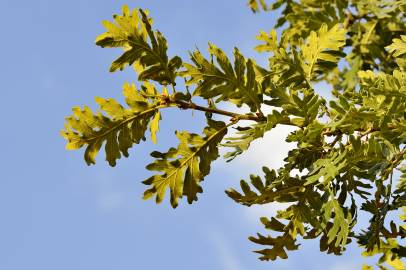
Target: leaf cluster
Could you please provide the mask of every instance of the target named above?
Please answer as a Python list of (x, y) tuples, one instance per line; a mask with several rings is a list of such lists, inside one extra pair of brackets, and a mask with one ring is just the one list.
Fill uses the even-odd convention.
[[(73, 107), (73, 115), (66, 118), (65, 129), (60, 133), (67, 141), (67, 150), (85, 148), (84, 158), (88, 165), (93, 164), (100, 149), (104, 145), (106, 159), (112, 167), (121, 156), (128, 157), (131, 146), (146, 140), (148, 129), (152, 143), (156, 141), (164, 107), (206, 112), (207, 123), (201, 134), (178, 130), (175, 134), (180, 143), (166, 152), (151, 152), (154, 161), (145, 167), (154, 174), (142, 182), (149, 187), (144, 193), (144, 199), (154, 198), (160, 204), (168, 191), (172, 208), (177, 207), (184, 196), (190, 204), (198, 199), (197, 195), (203, 191), (202, 182), (210, 172), (211, 165), (219, 156), (219, 148), (232, 149), (223, 157), (229, 162), (248, 151), (253, 141), (261, 139), (268, 132), (281, 125), (294, 127), (284, 140), (296, 146), (287, 153), (281, 168), (263, 168), (264, 177), (253, 174), (249, 180), (240, 180), (240, 190), (230, 188), (225, 192), (234, 202), (247, 206), (277, 203), (286, 203), (286, 208), (271, 217), (261, 217), (261, 222), (269, 234), (260, 233), (248, 239), (264, 248), (256, 251), (262, 260), (286, 259), (289, 252), (298, 249), (301, 241), (308, 239), (319, 242), (321, 251), (338, 255), (342, 254), (350, 243), (355, 242), (365, 250), (364, 256), (381, 255), (377, 265), (381, 268), (406, 269), (402, 260), (406, 255), (406, 249), (400, 240), (406, 237), (405, 214), (395, 221), (389, 218), (400, 209), (406, 209), (406, 50), (405, 1), (336, 0), (332, 1), (310, 0), (278, 0), (270, 4), (259, 0), (247, 2), (252, 11), (278, 11), (282, 14), (274, 27), (282, 30), (261, 31), (257, 38), (260, 44), (254, 49), (267, 57), (269, 65), (265, 67), (258, 65), (254, 59), (243, 56), (239, 49), (235, 47), (231, 57), (210, 42), (208, 48), (208, 57), (198, 49), (189, 53), (190, 61), (185, 61), (177, 56), (169, 57), (166, 40), (160, 32), (152, 29), (152, 20), (144, 10), (124, 7), (121, 15), (113, 15), (114, 22), (103, 21), (106, 31), (96, 39), (96, 44), (102, 47), (122, 48), (125, 52), (111, 64), (110, 71), (115, 71), (132, 65), (138, 74), (139, 87), (127, 82), (124, 86), (125, 107), (113, 99), (95, 98), (100, 108), (96, 113), (88, 107)], [(370, 217), (368, 226), (359, 230), (354, 229), (361, 212)], [(219, 105), (232, 104), (248, 110), (244, 113), (219, 109)], [(331, 97), (320, 92), (319, 82), (332, 86)], [(175, 86), (183, 78), (185, 89), (177, 92)], [(229, 117), (228, 121), (216, 119), (218, 115)], [(230, 128), (237, 130), (234, 134), (226, 136)], [(168, 93), (167, 86), (171, 86), (172, 92)]]

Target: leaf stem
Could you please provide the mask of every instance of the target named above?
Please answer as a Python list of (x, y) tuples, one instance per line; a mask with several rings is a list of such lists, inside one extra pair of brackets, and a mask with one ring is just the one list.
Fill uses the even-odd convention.
[(162, 108), (164, 108), (167, 106), (160, 105), (158, 106), (152, 107), (144, 111), (135, 113), (135, 114), (130, 116), (117, 124), (117, 125), (110, 127), (105, 131), (88, 138), (83, 138), (84, 142), (88, 144), (92, 141), (101, 138), (114, 131), (119, 129), (125, 125), (133, 121), (141, 116), (151, 113)]
[(176, 89), (174, 83), (171, 83), (171, 85), (173, 93), (174, 95), (176, 93)]
[(217, 114), (231, 117), (235, 119), (244, 120), (249, 120), (258, 122), (262, 122), (266, 121), (266, 117), (262, 115), (244, 114), (240, 114), (223, 110), (215, 108), (211, 108), (198, 105), (192, 102), (182, 101), (184, 100), (169, 99), (168, 103), (172, 104), (176, 104), (179, 108), (184, 109), (191, 109), (196, 110), (213, 113)]

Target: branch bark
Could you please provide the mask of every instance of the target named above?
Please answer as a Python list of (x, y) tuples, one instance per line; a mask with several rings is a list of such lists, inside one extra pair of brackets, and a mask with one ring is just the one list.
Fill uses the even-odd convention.
[(262, 122), (266, 121), (266, 117), (260, 114), (241, 114), (233, 112), (223, 110), (215, 108), (206, 107), (198, 105), (190, 101), (186, 101), (173, 99), (168, 97), (167, 101), (165, 101), (169, 104), (174, 104), (181, 109), (189, 109), (207, 112), (221, 115), (228, 116), (234, 119), (243, 120), (249, 120), (258, 122)]

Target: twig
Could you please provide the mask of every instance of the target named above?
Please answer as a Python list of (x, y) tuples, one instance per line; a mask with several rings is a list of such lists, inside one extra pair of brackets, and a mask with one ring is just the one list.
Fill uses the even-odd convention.
[(266, 117), (262, 115), (242, 114), (240, 114), (223, 110), (215, 108), (210, 108), (201, 106), (194, 103), (181, 100), (170, 99), (168, 103), (176, 104), (179, 108), (184, 109), (190, 109), (202, 111), (231, 117), (236, 119), (243, 120), (250, 120), (258, 122), (262, 122), (266, 121)]

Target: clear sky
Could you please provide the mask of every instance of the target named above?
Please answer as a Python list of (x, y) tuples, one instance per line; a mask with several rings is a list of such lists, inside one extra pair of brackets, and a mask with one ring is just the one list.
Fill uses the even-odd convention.
[(150, 176), (144, 168), (150, 161), (149, 151), (164, 150), (175, 143), (174, 129), (198, 131), (202, 128), (202, 115), (198, 113), (165, 111), (157, 145), (143, 144), (131, 150), (129, 159), (121, 159), (115, 168), (110, 168), (100, 155), (95, 166), (88, 167), (82, 159), (83, 151), (67, 152), (64, 148), (64, 141), (59, 135), (65, 116), (69, 115), (72, 106), (88, 104), (94, 107), (94, 96), (111, 97), (121, 100), (121, 85), (127, 81), (136, 81), (133, 71), (108, 73), (109, 64), (121, 52), (111, 49), (102, 49), (94, 45), (94, 38), (104, 30), (99, 22), (120, 11), (122, 4), (149, 9), (155, 21), (154, 26), (166, 35), (170, 48), (170, 55), (178, 54), (186, 60), (188, 51), (197, 47), (204, 51), (209, 40), (229, 53), (236, 44), (244, 54), (256, 58), (259, 63), (266, 63), (266, 57), (254, 54), (255, 36), (260, 30), (271, 30), (276, 15), (268, 13), (255, 15), (247, 8), (245, 0), (142, 0), (137, 1), (75, 0), (0, 0), (2, 35), (0, 45), (1, 116), (0, 197), (0, 269), (9, 270), (39, 269), (44, 270), (122, 270), (147, 269), (208, 270), (295, 269), (330, 270), (359, 269), (363, 261), (357, 248), (350, 248), (346, 255), (338, 257), (319, 253), (317, 241), (305, 242), (300, 251), (290, 252), (288, 261), (260, 262), (252, 251), (258, 247), (246, 239), (257, 232), (266, 233), (257, 219), (262, 215), (270, 216), (276, 212), (277, 206), (247, 208), (236, 204), (224, 194), (224, 189), (237, 186), (240, 179), (257, 172), (262, 165), (277, 167), (290, 146), (280, 142), (288, 130), (280, 129), (273, 131), (261, 142), (256, 142), (248, 153), (231, 164), (219, 160), (212, 168), (213, 173), (203, 182), (204, 192), (197, 203), (189, 206), (184, 200), (176, 210), (171, 209), (167, 200), (158, 206), (152, 201), (142, 201), (141, 195), (145, 187), (140, 181)]

